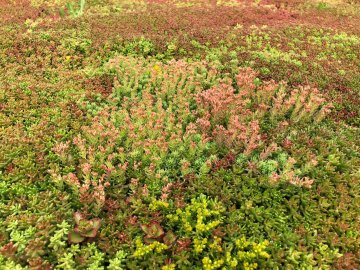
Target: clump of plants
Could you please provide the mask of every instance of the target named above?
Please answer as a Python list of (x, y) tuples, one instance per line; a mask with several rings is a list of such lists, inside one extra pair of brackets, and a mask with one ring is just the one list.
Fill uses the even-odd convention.
[[(164, 1), (94, 0), (68, 3), (65, 13), (66, 0), (34, 0), (30, 1), (0, 1), (0, 269), (164, 269), (358, 269), (360, 241), (358, 219), (360, 206), (357, 102), (359, 41), (357, 7), (340, 3), (326, 8), (291, 2), (281, 4), (270, 1)], [(345, 13), (353, 16), (337, 16)]]

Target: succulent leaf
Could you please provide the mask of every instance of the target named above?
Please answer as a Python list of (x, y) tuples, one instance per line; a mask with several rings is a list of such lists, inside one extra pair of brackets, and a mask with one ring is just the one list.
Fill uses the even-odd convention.
[(70, 243), (74, 243), (75, 244), (80, 243), (85, 240), (85, 236), (84, 238), (80, 233), (73, 231), (68, 234), (68, 239)]

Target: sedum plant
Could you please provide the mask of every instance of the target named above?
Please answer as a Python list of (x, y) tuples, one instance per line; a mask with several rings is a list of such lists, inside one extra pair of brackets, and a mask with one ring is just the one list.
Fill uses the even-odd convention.
[(74, 3), (70, 2), (66, 4), (69, 13), (70, 15), (71, 16), (75, 18), (83, 15), (84, 11), (85, 4), (85, 0), (79, 0), (78, 7), (77, 9), (75, 8)]
[(74, 214), (75, 226), (74, 230), (70, 231), (68, 235), (69, 242), (72, 243), (79, 243), (83, 242), (86, 238), (94, 238), (96, 235), (101, 225), (101, 221), (99, 218), (95, 218), (90, 220), (85, 219), (83, 215), (79, 212), (75, 212)]

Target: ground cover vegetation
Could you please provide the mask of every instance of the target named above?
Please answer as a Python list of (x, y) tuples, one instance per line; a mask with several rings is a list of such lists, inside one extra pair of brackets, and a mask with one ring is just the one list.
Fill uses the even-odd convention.
[(0, 0), (0, 270), (104, 269), (360, 269), (360, 194), (359, 107), (360, 91), (360, 4), (358, 0), (290, 1), (190, 0), (84, 0), (76, 1), (54, 0)]

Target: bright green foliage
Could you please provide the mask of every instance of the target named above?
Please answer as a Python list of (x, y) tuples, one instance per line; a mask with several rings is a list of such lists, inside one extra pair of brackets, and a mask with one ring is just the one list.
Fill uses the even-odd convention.
[(225, 211), (222, 206), (216, 201), (208, 201), (204, 195), (200, 195), (200, 197), (196, 199), (192, 199), (191, 203), (183, 210), (179, 209), (176, 210), (176, 214), (170, 214), (166, 217), (172, 222), (179, 223), (181, 232), (182, 230), (185, 235), (195, 235), (196, 237), (200, 236), (204, 233), (210, 232), (218, 226), (222, 222), (221, 213)]
[(66, 237), (68, 234), (70, 227), (70, 225), (65, 221), (64, 221), (56, 227), (60, 228), (55, 233), (50, 239), (50, 242), (49, 247), (54, 249), (55, 252), (58, 251), (66, 246)]
[(85, 0), (79, 0), (78, 9), (75, 8), (73, 3), (69, 2), (68, 4), (67, 2), (67, 7), (69, 14), (73, 17), (78, 17), (83, 15), (84, 11), (85, 4)]
[(123, 269), (124, 262), (127, 256), (127, 254), (122, 250), (120, 250), (116, 253), (115, 258), (109, 260), (109, 264), (108, 269), (111, 270), (123, 270), (124, 268)]

